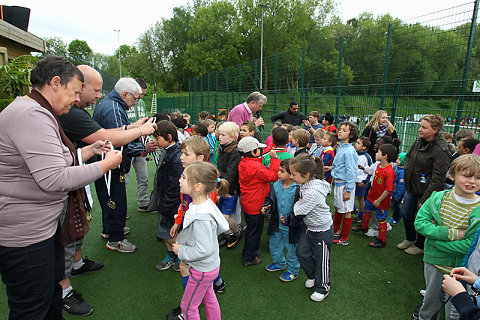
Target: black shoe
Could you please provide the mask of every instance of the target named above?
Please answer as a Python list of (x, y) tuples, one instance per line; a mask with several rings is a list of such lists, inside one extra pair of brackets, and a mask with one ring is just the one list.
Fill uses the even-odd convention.
[(221, 238), (218, 243), (220, 248), (221, 247), (226, 246), (230, 240), (231, 236), (230, 235), (226, 235), (224, 234), (222, 238)]
[(78, 316), (86, 316), (93, 312), (93, 306), (84, 301), (81, 294), (72, 289), (67, 295), (66, 297), (62, 299), (63, 307), (63, 311), (71, 315)]
[(231, 249), (235, 248), (242, 237), (242, 233), (240, 229), (239, 230), (239, 231), (233, 235), (229, 237), (227, 244), (227, 249)]
[(140, 207), (139, 205), (138, 210), (138, 211), (143, 212), (149, 212), (148, 210), (148, 206), (142, 206)]
[(355, 226), (351, 228), (351, 230), (357, 232), (361, 231), (363, 233), (367, 232), (368, 230), (361, 227), (363, 226), (359, 225), (357, 226)]
[(82, 267), (77, 270), (76, 269), (72, 269), (71, 273), (71, 277), (73, 277), (81, 275), (87, 273), (95, 272), (103, 269), (104, 267), (104, 263), (100, 262), (95, 262), (91, 260), (90, 261), (86, 255), (84, 259), (83, 258), (84, 265), (82, 265)]
[(377, 239), (375, 242), (369, 243), (369, 246), (375, 248), (384, 248), (386, 246), (385, 242), (381, 241), (383, 240)]
[(258, 265), (258, 264), (262, 263), (262, 259), (260, 257), (256, 256), (252, 261), (243, 262), (243, 265), (246, 266)]
[(182, 311), (180, 306), (178, 306), (170, 313), (166, 315), (166, 320), (176, 320), (180, 319), (179, 316), (181, 316)]
[(340, 240), (341, 238), (341, 234), (334, 234), (333, 240)]
[(226, 290), (226, 286), (224, 281), (222, 279), (222, 283), (218, 286), (217, 287), (214, 283), (214, 289), (215, 293), (219, 294), (223, 294)]
[(417, 305), (417, 306), (415, 310), (411, 315), (411, 319), (414, 320), (418, 320), (419, 318), (419, 313), (422, 306), (422, 304), (421, 304)]

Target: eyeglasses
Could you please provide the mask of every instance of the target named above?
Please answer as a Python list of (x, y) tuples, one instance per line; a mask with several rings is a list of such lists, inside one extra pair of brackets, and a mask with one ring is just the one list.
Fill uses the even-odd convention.
[(140, 99), (140, 97), (138, 97), (138, 98), (134, 96), (131, 92), (126, 92), (131, 95), (132, 95), (132, 96), (137, 103)]

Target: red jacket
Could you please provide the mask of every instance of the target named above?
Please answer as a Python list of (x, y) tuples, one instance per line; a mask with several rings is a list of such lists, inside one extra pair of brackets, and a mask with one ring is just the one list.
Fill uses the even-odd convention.
[(262, 160), (258, 158), (243, 157), (238, 166), (239, 172), (239, 177), (241, 197), (241, 202), (242, 210), (251, 215), (256, 215), (260, 214), (260, 210), (269, 192), (270, 188), (269, 183), (274, 182), (278, 179), (278, 172), (280, 164), (280, 159), (271, 159), (270, 165), (269, 169), (262, 165)]

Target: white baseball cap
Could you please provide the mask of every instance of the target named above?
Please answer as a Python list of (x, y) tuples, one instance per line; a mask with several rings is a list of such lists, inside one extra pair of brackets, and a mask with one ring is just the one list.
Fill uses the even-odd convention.
[(263, 148), (267, 147), (267, 145), (260, 143), (256, 138), (249, 136), (250, 137), (245, 137), (241, 139), (237, 146), (239, 151), (243, 153), (247, 153), (254, 150), (258, 148)]

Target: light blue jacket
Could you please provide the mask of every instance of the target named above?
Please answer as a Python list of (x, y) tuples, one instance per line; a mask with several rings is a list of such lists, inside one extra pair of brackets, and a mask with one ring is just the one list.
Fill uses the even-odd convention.
[[(337, 152), (333, 161), (331, 174), (335, 181), (340, 180), (344, 182), (342, 182), (346, 187), (346, 192), (352, 192), (355, 187), (355, 182), (358, 171), (358, 155), (356, 151), (353, 146), (349, 143), (342, 143), (340, 142), (337, 148)], [(337, 182), (336, 185), (340, 185)]]

